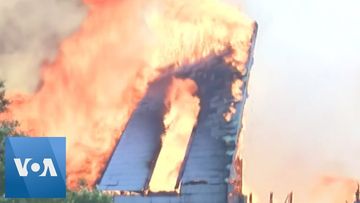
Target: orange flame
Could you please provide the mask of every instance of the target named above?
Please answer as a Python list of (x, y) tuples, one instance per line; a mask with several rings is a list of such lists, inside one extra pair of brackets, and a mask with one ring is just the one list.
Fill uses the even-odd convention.
[(197, 87), (194, 81), (188, 79), (184, 80), (174, 78), (166, 99), (166, 103), (169, 109), (165, 116), (164, 120), (165, 132), (162, 137), (162, 147), (158, 157), (156, 163), (149, 185), (150, 191), (155, 192), (165, 191), (168, 192), (174, 191), (181, 167), (182, 163), (184, 159), (192, 131), (196, 123), (200, 107), (199, 106), (199, 98), (193, 95), (197, 91)]
[[(57, 57), (51, 64), (45, 64), (41, 71), (41, 87), (34, 95), (24, 95), (20, 93), (12, 93), (7, 96), (14, 101), (8, 113), (1, 115), (0, 119), (17, 119), (21, 124), (20, 129), (28, 134), (36, 136), (67, 136), (67, 181), (70, 188), (76, 187), (79, 179), (85, 179), (89, 186), (93, 186), (100, 175), (131, 114), (146, 91), (147, 84), (159, 76), (165, 67), (169, 64), (175, 63), (179, 65), (189, 63), (213, 52), (218, 52), (230, 45), (235, 49), (231, 62), (238, 65), (245, 62), (254, 24), (236, 8), (217, 0), (189, 0), (181, 1), (159, 0), (83, 0), (89, 6), (89, 13), (77, 31), (61, 43)], [(242, 71), (240, 66), (236, 66), (237, 70)]]

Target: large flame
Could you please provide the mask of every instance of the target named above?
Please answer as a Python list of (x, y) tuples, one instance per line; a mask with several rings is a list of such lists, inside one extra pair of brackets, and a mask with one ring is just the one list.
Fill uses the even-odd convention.
[(146, 91), (148, 83), (160, 75), (164, 68), (169, 64), (186, 64), (201, 58), (213, 52), (221, 51), (226, 47), (231, 46), (234, 50), (233, 55), (228, 59), (239, 71), (243, 72), (242, 66), (247, 58), (246, 54), (249, 46), (253, 27), (253, 23), (236, 8), (218, 0), (187, 0), (183, 1), (161, 0), (83, 0), (89, 6), (89, 13), (84, 21), (77, 31), (61, 43), (57, 57), (52, 63), (44, 65), (41, 70), (41, 83), (37, 92), (32, 95), (26, 95), (19, 93), (10, 93), (8, 96), (13, 102), (8, 113), (1, 116), (0, 119), (17, 119), (21, 124), (20, 129), (29, 135), (38, 136), (67, 136), (67, 178), (68, 186), (72, 188), (76, 187), (79, 180), (83, 179), (92, 187), (100, 175), (131, 114)]
[(194, 95), (197, 89), (195, 82), (189, 79), (184, 80), (178, 79), (173, 79), (172, 84), (166, 98), (166, 104), (168, 111), (165, 115), (164, 120), (165, 132), (162, 136), (162, 147), (156, 162), (149, 186), (150, 191), (155, 192), (165, 191), (170, 192), (175, 191), (175, 187), (178, 179), (182, 164), (185, 156), (192, 131), (196, 123), (198, 114), (200, 109), (199, 102), (199, 98)]

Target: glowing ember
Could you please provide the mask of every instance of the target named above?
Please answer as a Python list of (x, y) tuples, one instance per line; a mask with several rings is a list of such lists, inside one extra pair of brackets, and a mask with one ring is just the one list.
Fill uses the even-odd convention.
[[(20, 93), (10, 93), (8, 97), (15, 101), (10, 107), (10, 113), (1, 115), (0, 119), (17, 119), (21, 124), (20, 130), (30, 135), (37, 136), (67, 136), (67, 185), (72, 188), (76, 187), (79, 180), (83, 179), (92, 187), (100, 175), (131, 114), (146, 91), (148, 83), (158, 77), (168, 64), (181, 64), (188, 63), (201, 58), (212, 52), (218, 52), (230, 45), (234, 50), (233, 55), (228, 59), (240, 72), (246, 59), (253, 28), (253, 22), (243, 15), (238, 9), (217, 0), (189, 0), (181, 1), (159, 0), (125, 0), (121, 1), (109, 0), (83, 0), (89, 7), (89, 14), (76, 33), (64, 40), (59, 47), (59, 53), (54, 62), (44, 65), (41, 72), (41, 86), (37, 92), (32, 95), (24, 95)], [(151, 185), (155, 190), (160, 187)]]
[(184, 160), (187, 148), (192, 131), (196, 123), (200, 107), (199, 106), (199, 98), (193, 95), (197, 89), (196, 85), (192, 80), (186, 79), (188, 80), (173, 79), (172, 84), (169, 90), (166, 100), (166, 104), (168, 108), (168, 111), (165, 115), (164, 121), (165, 131), (164, 135), (162, 137), (162, 147), (158, 157), (156, 163), (149, 185), (150, 191), (155, 192), (165, 191), (167, 192), (174, 191), (177, 181), (183, 160)]
[(234, 96), (234, 101), (236, 102), (241, 101), (241, 100), (243, 97), (242, 89), (241, 89), (243, 85), (243, 83), (240, 79), (236, 79), (232, 84), (232, 88), (231, 90), (233, 98)]
[(232, 103), (231, 103), (228, 109), (228, 111), (223, 114), (224, 120), (228, 122), (231, 121), (231, 120), (233, 116), (236, 112), (236, 107), (234, 105), (236, 104)]

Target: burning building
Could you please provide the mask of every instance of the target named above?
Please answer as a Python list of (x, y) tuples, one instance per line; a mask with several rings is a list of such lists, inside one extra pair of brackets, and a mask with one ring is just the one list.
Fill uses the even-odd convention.
[(233, 53), (231, 47), (218, 54), (212, 54), (194, 63), (166, 73), (151, 84), (145, 96), (132, 115), (116, 147), (98, 184), (98, 188), (103, 191), (114, 195), (115, 202), (234, 202), (246, 202), (242, 193), (242, 160), (239, 154), (240, 140), (240, 133), (242, 126), (241, 120), (244, 106), (247, 95), (247, 87), (251, 65), (253, 61), (252, 54), (256, 30), (256, 25), (254, 25), (253, 36), (248, 51), (248, 58), (244, 66), (243, 72), (238, 71), (230, 64), (225, 59)]
[(67, 137), (67, 186), (71, 189), (76, 189), (80, 181), (85, 181), (90, 189), (95, 186), (102, 191), (115, 195), (115, 201), (126, 202), (136, 201), (209, 202), (239, 202), (242, 198), (242, 160), (239, 151), (242, 113), (247, 95), (247, 89), (257, 25), (236, 7), (220, 0), (195, 0), (178, 1), (156, 0), (147, 1), (137, 0), (84, 0), (90, 11), (78, 30), (60, 44), (59, 53), (51, 63), (45, 63), (40, 72), (41, 83), (35, 94), (12, 92), (7, 95), (12, 102), (7, 113), (0, 115), (0, 119), (15, 119), (21, 123), (20, 130), (28, 135), (37, 136), (59, 136), (63, 135)]

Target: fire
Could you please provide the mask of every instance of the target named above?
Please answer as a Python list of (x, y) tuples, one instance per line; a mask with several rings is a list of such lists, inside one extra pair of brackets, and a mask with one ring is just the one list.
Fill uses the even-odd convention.
[[(54, 61), (48, 64), (44, 64), (41, 70), (41, 81), (38, 91), (31, 95), (27, 95), (17, 92), (13, 92), (7, 95), (13, 102), (7, 114), (0, 115), (0, 119), (16, 119), (21, 123), (20, 130), (32, 136), (67, 136), (67, 185), (71, 188), (76, 188), (79, 180), (85, 180), (90, 187), (94, 185), (100, 176), (103, 169), (130, 116), (145, 93), (147, 88), (147, 84), (159, 76), (169, 64), (177, 64), (176, 68), (199, 59), (211, 53), (217, 53), (230, 45), (234, 50), (233, 55), (227, 60), (234, 65), (237, 71), (243, 72), (241, 67), (245, 62), (253, 29), (253, 22), (236, 8), (218, 0), (189, 0), (181, 1), (159, 0), (83, 0), (89, 9), (88, 15), (77, 31), (67, 38), (60, 44), (58, 54)], [(173, 115), (172, 110), (164, 123), (169, 122), (169, 116)]]
[(345, 177), (335, 176), (324, 176), (320, 178), (319, 178), (317, 182), (313, 188), (311, 196), (315, 202), (327, 202), (334, 203), (347, 201), (352, 203), (355, 198), (354, 194), (357, 189), (357, 181), (353, 179)]
[(184, 80), (178, 79), (173, 79), (172, 84), (168, 92), (166, 99), (166, 104), (168, 111), (165, 115), (164, 120), (165, 132), (162, 136), (162, 147), (156, 162), (149, 186), (150, 191), (155, 192), (165, 191), (168, 192), (174, 191), (185, 155), (192, 131), (196, 123), (198, 114), (200, 109), (199, 102), (199, 98), (193, 95), (197, 90), (196, 83), (189, 79)]

